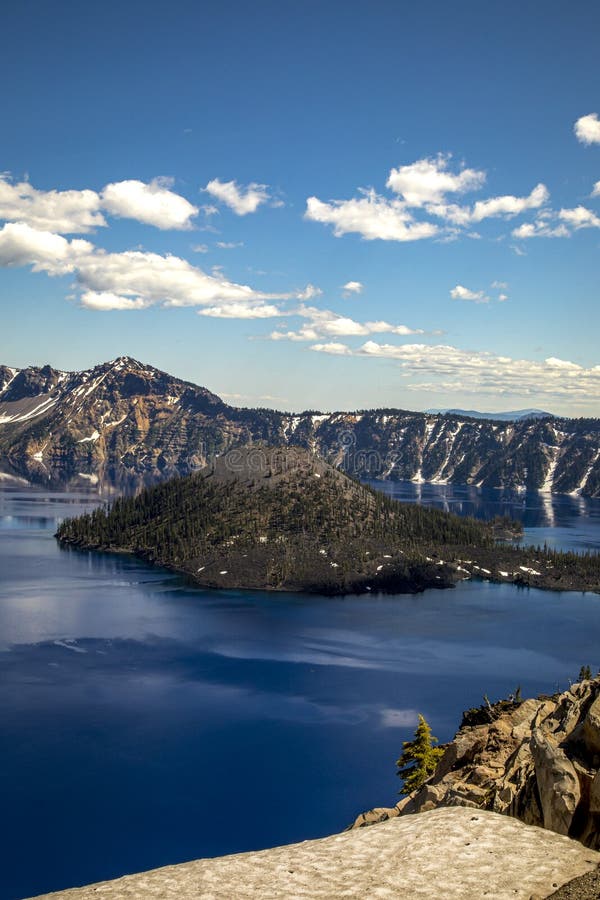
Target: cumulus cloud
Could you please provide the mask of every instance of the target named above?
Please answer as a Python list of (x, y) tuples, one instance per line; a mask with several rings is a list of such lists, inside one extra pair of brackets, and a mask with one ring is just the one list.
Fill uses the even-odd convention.
[(483, 171), (465, 168), (455, 173), (448, 170), (449, 156), (439, 154), (434, 158), (425, 158), (410, 164), (391, 169), (386, 186), (396, 193), (401, 195), (406, 205), (418, 207), (430, 203), (440, 203), (447, 193), (463, 193), (478, 189), (484, 184), (486, 176)]
[(342, 289), (344, 293), (344, 296), (356, 295), (362, 293), (364, 286), (360, 281), (349, 281), (343, 285)]
[(0, 219), (26, 224), (38, 230), (59, 234), (83, 234), (107, 225), (103, 212), (115, 216), (129, 218), (164, 229), (187, 229), (191, 227), (191, 219), (200, 211), (184, 198), (168, 189), (171, 182), (167, 179), (156, 179), (148, 184), (135, 180), (126, 181), (109, 184), (99, 193), (93, 190), (39, 191), (27, 182), (13, 184), (7, 175), (0, 175)]
[(541, 211), (534, 222), (524, 223), (512, 231), (512, 235), (519, 239), (528, 239), (538, 237), (570, 237), (572, 232), (584, 228), (592, 227), (596, 228), (600, 227), (600, 216), (582, 205), (569, 209), (564, 208), (557, 212), (548, 210)]
[(0, 231), (0, 266), (20, 266), (31, 265), (35, 271), (43, 271), (50, 275), (74, 274), (82, 295), (82, 303), (90, 309), (139, 309), (158, 304), (170, 307), (201, 306), (213, 307), (213, 316), (218, 308), (231, 310), (231, 304), (240, 304), (239, 311), (245, 306), (254, 307), (261, 301), (301, 299), (306, 292), (294, 292), (283, 294), (270, 294), (253, 290), (250, 286), (231, 282), (219, 273), (208, 274), (180, 257), (139, 251), (108, 253), (81, 239), (68, 240), (62, 236), (36, 230), (27, 225), (19, 223), (7, 223)]
[(93, 190), (39, 191), (27, 182), (12, 183), (8, 175), (4, 174), (0, 176), (0, 219), (26, 224), (38, 230), (60, 234), (87, 233), (98, 227), (106, 226), (106, 222), (100, 210), (100, 196)]
[[(533, 398), (584, 400), (597, 397), (600, 390), (600, 365), (586, 368), (570, 361), (552, 357), (539, 361), (516, 359), (483, 351), (471, 351), (445, 345), (406, 344), (402, 345), (383, 344), (370, 340), (354, 350), (342, 343), (329, 344), (319, 343), (310, 348), (316, 352), (391, 360), (396, 361), (407, 381), (402, 385), (410, 390), (481, 395), (489, 394)], [(428, 381), (410, 381), (415, 378), (433, 379)]]
[(600, 181), (597, 181), (594, 186), (590, 196), (593, 198), (598, 197), (600, 197)]
[(361, 191), (362, 196), (348, 200), (336, 200), (324, 202), (313, 196), (308, 198), (305, 219), (332, 225), (336, 238), (348, 233), (357, 233), (367, 240), (381, 239), (402, 242), (413, 241), (432, 237), (438, 233), (438, 228), (434, 223), (415, 221), (404, 203), (397, 200), (388, 200), (372, 190)]
[(487, 303), (490, 301), (490, 297), (486, 295), (484, 291), (473, 291), (459, 284), (450, 291), (451, 298), (459, 300), (470, 301), (477, 303)]
[[(440, 154), (436, 157), (422, 159), (410, 164), (391, 169), (386, 185), (397, 196), (390, 198), (380, 195), (373, 189), (359, 189), (359, 196), (346, 200), (332, 200), (325, 202), (314, 196), (308, 198), (305, 218), (334, 226), (334, 235), (339, 236), (349, 233), (357, 233), (367, 240), (375, 239), (401, 241), (410, 241), (433, 237), (446, 242), (465, 234), (472, 238), (481, 238), (480, 234), (468, 227), (491, 218), (511, 218), (528, 210), (539, 209), (547, 203), (550, 195), (546, 186), (540, 182), (526, 197), (509, 194), (489, 197), (467, 206), (448, 201), (448, 194), (461, 194), (479, 189), (485, 182), (485, 172), (466, 167), (454, 172), (449, 169), (449, 156)], [(422, 218), (425, 214), (443, 220), (443, 227)]]
[(208, 307), (197, 311), (199, 315), (216, 318), (237, 319), (256, 319), (271, 318), (286, 315), (279, 307), (261, 302), (251, 303), (245, 303), (234, 303), (222, 304), (218, 306)]
[(540, 182), (526, 197), (519, 197), (511, 195), (506, 195), (490, 198), (486, 200), (476, 202), (473, 208), (471, 219), (476, 222), (481, 221), (486, 218), (500, 216), (513, 217), (518, 214), (531, 209), (537, 209), (547, 202), (550, 196), (547, 187)]
[[(521, 239), (528, 239), (538, 237), (548, 237), (555, 238), (570, 237), (569, 229), (563, 224), (554, 225), (546, 218), (542, 217), (531, 223), (524, 223), (512, 231), (512, 236)], [(518, 254), (523, 256), (523, 253)]]
[(66, 274), (74, 271), (78, 259), (93, 251), (93, 245), (84, 239), (69, 240), (61, 236), (50, 232), (36, 230), (26, 223), (6, 223), (0, 230), (0, 267), (19, 267), (31, 265), (34, 271), (43, 271), (52, 276)]
[(560, 219), (577, 230), (581, 228), (592, 227), (600, 227), (600, 217), (590, 210), (580, 205), (572, 209), (561, 209), (558, 215)]
[(83, 307), (90, 309), (99, 311), (118, 310), (137, 310), (145, 308), (149, 305), (146, 301), (139, 297), (125, 297), (109, 292), (103, 292), (85, 291), (81, 296), (80, 300)]
[(101, 199), (103, 208), (110, 214), (118, 217), (134, 219), (142, 223), (152, 225), (160, 229), (171, 229), (186, 230), (192, 227), (191, 219), (198, 214), (199, 209), (183, 197), (170, 190), (171, 180), (158, 178), (147, 184), (137, 180), (128, 180), (109, 184), (102, 190)]
[(587, 145), (595, 143), (600, 143), (600, 121), (597, 113), (592, 113), (581, 117), (575, 122), (574, 131), (578, 141)]
[(305, 300), (309, 300), (315, 297), (322, 295), (322, 290), (318, 287), (309, 283), (303, 290), (298, 293), (298, 299)]
[(382, 321), (369, 321), (364, 323), (358, 322), (349, 317), (341, 315), (329, 310), (323, 310), (315, 307), (302, 305), (291, 313), (307, 321), (296, 331), (275, 331), (269, 336), (271, 340), (314, 341), (324, 337), (337, 337), (366, 336), (372, 334), (387, 333), (405, 336), (425, 333), (422, 329), (414, 329), (402, 324), (397, 325)]
[(317, 351), (333, 355), (353, 355), (349, 347), (342, 343), (334, 342), (329, 342), (331, 343), (319, 344), (314, 345), (311, 349)]
[(529, 210), (541, 208), (549, 199), (549, 192), (545, 185), (540, 183), (526, 196), (505, 195), (493, 197), (476, 202), (473, 207), (442, 203), (428, 204), (426, 208), (429, 213), (445, 220), (456, 226), (464, 227), (474, 222), (480, 222), (486, 219), (499, 217), (510, 218)]
[(210, 180), (203, 190), (229, 207), (240, 217), (256, 211), (260, 205), (266, 203), (270, 198), (267, 185), (252, 183), (246, 186), (238, 185), (236, 181), (222, 182), (218, 178)]

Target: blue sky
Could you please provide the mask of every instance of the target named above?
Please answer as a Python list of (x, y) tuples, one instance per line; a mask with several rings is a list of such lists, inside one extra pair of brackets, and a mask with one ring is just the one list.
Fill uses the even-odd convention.
[(0, 49), (2, 83), (0, 215), (1, 362), (18, 367), (46, 363), (75, 370), (126, 354), (208, 387), (235, 403), (301, 410), (392, 406), (413, 409), (453, 406), (494, 410), (535, 406), (570, 415), (600, 415), (599, 289), (600, 207), (600, 67), (597, 43), (600, 7), (589, 2), (410, 4), (398, 2), (112, 3), (99, 4), (23, 2), (3, 13)]

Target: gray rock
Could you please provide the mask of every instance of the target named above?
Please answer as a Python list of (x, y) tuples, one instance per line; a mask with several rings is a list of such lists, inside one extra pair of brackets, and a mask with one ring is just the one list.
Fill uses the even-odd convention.
[(583, 736), (587, 749), (593, 754), (600, 754), (600, 696), (598, 696), (591, 705), (584, 720), (583, 727)]
[(531, 747), (535, 770), (535, 775), (542, 808), (544, 827), (560, 834), (568, 835), (581, 795), (578, 777), (574, 767), (562, 750), (555, 745), (550, 736), (544, 734), (538, 727), (532, 734)]

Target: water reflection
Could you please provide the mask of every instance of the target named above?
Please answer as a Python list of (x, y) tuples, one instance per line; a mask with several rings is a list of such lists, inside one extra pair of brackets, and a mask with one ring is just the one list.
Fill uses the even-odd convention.
[(470, 515), (487, 521), (497, 515), (507, 515), (522, 522), (525, 528), (524, 543), (544, 544), (561, 549), (600, 550), (600, 499), (588, 498), (578, 496), (532, 492), (523, 493), (505, 489), (484, 489), (473, 486), (453, 485), (415, 484), (409, 482), (369, 481), (370, 485), (389, 496), (404, 502), (414, 502), (463, 515)]

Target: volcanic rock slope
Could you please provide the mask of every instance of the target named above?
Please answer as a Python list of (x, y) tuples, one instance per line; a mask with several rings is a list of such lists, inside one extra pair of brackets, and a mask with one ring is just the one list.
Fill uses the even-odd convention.
[(146, 483), (199, 468), (232, 447), (258, 442), (311, 448), (353, 475), (415, 482), (456, 483), (600, 496), (600, 419), (547, 419), (510, 422), (471, 419), (465, 416), (425, 414), (392, 409), (324, 414), (306, 412), (295, 415), (271, 410), (234, 408), (206, 389), (178, 379), (126, 356), (81, 372), (60, 372), (48, 366), (20, 370), (0, 365), (0, 459), (3, 469), (36, 481), (66, 482), (77, 476), (110, 481), (118, 485)]

